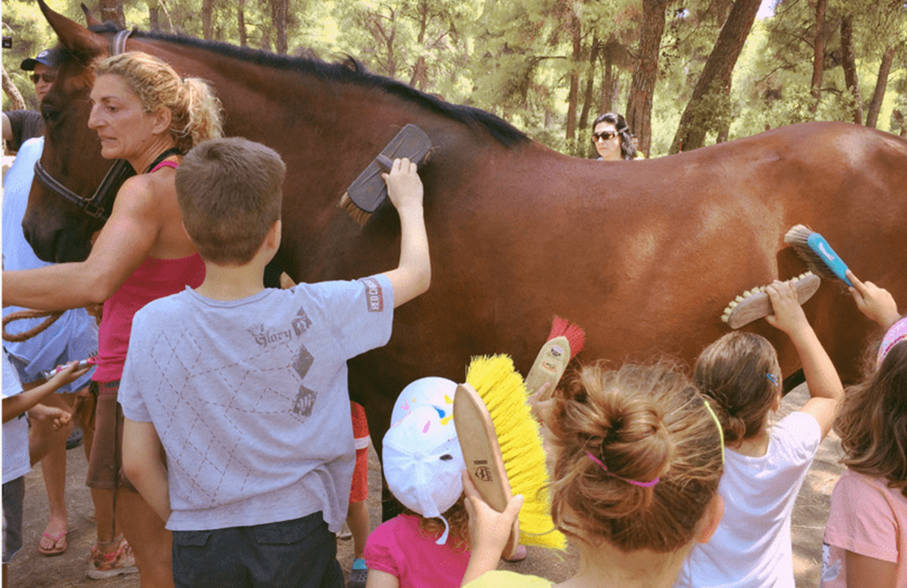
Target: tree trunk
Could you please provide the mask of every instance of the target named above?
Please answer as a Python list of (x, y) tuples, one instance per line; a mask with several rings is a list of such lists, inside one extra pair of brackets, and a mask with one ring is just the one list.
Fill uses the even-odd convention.
[(580, 130), (584, 129), (588, 126), (589, 118), (589, 113), (592, 107), (592, 103), (594, 99), (594, 86), (595, 68), (599, 53), (599, 44), (597, 36), (593, 36), (592, 47), (591, 47), (588, 71), (582, 109), (580, 116), (579, 125)]
[(160, 32), (160, 27), (159, 10), (157, 6), (149, 3), (148, 10), (149, 8), (149, 27), (151, 31), (156, 32)]
[(270, 0), (272, 21), (276, 32), (275, 51), (280, 54), (286, 54), (288, 49), (287, 44), (287, 33), (286, 29), (287, 25), (288, 0)]
[(100, 0), (100, 15), (102, 21), (112, 21), (120, 28), (125, 28), (125, 20), (123, 10), (123, 5), (122, 0)]
[(875, 128), (887, 85), (887, 80), (895, 53), (896, 49), (895, 45), (890, 45), (886, 49), (883, 55), (873, 95), (867, 111), (866, 120), (866, 126)]
[(213, 40), (214, 36), (213, 25), (213, 16), (214, 0), (203, 0), (202, 7), (202, 12), (203, 38), (206, 40)]
[(826, 0), (817, 0), (816, 7), (816, 16), (815, 20), (816, 27), (814, 45), (813, 73), (811, 83), (811, 92), (813, 97), (813, 101), (809, 108), (811, 112), (816, 113), (821, 94), (821, 87), (823, 75), (825, 40), (825, 22)]
[(612, 56), (610, 51), (606, 47), (605, 52), (605, 64), (602, 82), (600, 99), (599, 114), (611, 111), (613, 102), (614, 90), (613, 69)]
[(863, 117), (862, 104), (862, 100), (859, 88), (859, 81), (855, 61), (855, 56), (853, 40), (853, 21), (851, 15), (845, 15), (842, 20), (841, 27), (842, 65), (844, 71), (845, 83), (848, 90), (854, 98), (853, 122), (861, 126)]
[(576, 127), (577, 109), (579, 90), (579, 73), (578, 69), (580, 61), (582, 57), (581, 28), (579, 19), (574, 12), (570, 17), (570, 21), (569, 25), (572, 39), (572, 59), (568, 98), (568, 107), (566, 125), (566, 139), (570, 142), (574, 141), (576, 136)]
[(413, 69), (413, 73), (410, 81), (410, 85), (424, 92), (427, 85), (427, 66), (425, 56), (420, 56), (417, 61)]
[(237, 7), (237, 19), (238, 33), (240, 46), (247, 47), (248, 42), (245, 24), (245, 8), (246, 0), (238, 0)]
[(0, 65), (0, 69), (2, 69), (2, 87), (9, 100), (9, 106), (8, 110), (24, 110), (26, 107), (24, 99), (8, 74), (4, 66)]
[(639, 54), (633, 74), (625, 117), (631, 130), (638, 138), (638, 149), (648, 157), (651, 143), (651, 115), (653, 96), (657, 73), (661, 39), (665, 25), (665, 12), (670, 0), (648, 0), (643, 3), (643, 18), (640, 29)]
[(734, 67), (751, 28), (760, 5), (760, 0), (737, 0), (719, 34), (718, 39), (706, 63), (682, 116), (670, 150), (671, 153), (690, 150), (700, 147), (704, 144), (706, 133), (712, 122), (712, 112), (702, 112), (701, 105), (705, 96), (714, 90), (729, 94), (731, 78)]

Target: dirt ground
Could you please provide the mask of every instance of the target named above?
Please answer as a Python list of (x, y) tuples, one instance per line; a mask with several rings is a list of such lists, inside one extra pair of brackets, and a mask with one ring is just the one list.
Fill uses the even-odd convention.
[[(84, 485), (86, 466), (84, 455), (81, 448), (68, 451), (67, 502), (69, 513), (69, 548), (65, 554), (47, 558), (37, 552), (37, 545), (47, 517), (47, 504), (39, 465), (26, 477), (24, 547), (10, 564), (9, 587), (14, 588), (66, 587), (87, 586), (98, 588), (115, 588), (138, 587), (140, 583), (137, 575), (98, 581), (88, 579), (86, 575), (88, 554), (94, 541), (94, 523), (89, 492)], [(795, 574), (798, 587), (818, 587), (821, 564), (821, 544), (831, 491), (843, 468), (837, 463), (841, 445), (833, 432), (823, 443), (799, 495), (793, 514), (792, 532)], [(530, 547), (528, 559), (516, 564), (506, 564), (507, 569), (539, 575), (558, 582), (567, 579), (577, 561), (570, 552), (563, 554)], [(368, 502), (372, 528), (380, 521), (380, 466), (372, 450), (370, 460), (370, 496)], [(801, 405), (808, 397), (805, 387), (801, 386), (786, 397), (782, 405), (782, 415)], [(338, 558), (344, 570), (349, 570), (352, 559), (352, 540), (338, 540)]]

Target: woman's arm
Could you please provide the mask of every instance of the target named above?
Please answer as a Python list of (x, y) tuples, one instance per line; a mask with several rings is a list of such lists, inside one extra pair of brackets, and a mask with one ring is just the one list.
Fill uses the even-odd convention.
[(845, 561), (846, 579), (847, 586), (857, 588), (863, 587), (896, 588), (896, 575), (897, 563), (881, 560), (852, 552), (846, 551)]
[(146, 178), (138, 175), (124, 183), (117, 195), (110, 218), (101, 230), (87, 259), (83, 262), (65, 263), (29, 270), (3, 271), (3, 304), (20, 306), (42, 310), (61, 310), (102, 303), (110, 297), (147, 257), (158, 236), (161, 219)]

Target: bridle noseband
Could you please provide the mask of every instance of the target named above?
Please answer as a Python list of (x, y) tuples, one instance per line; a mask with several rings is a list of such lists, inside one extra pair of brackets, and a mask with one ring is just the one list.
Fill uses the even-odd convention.
[[(135, 171), (126, 160), (119, 159), (114, 162), (91, 197), (86, 198), (67, 187), (61, 182), (52, 176), (43, 166), (39, 158), (36, 162), (34, 168), (35, 179), (51, 192), (76, 205), (84, 214), (101, 221), (106, 221), (110, 215), (115, 197), (119, 189), (128, 178), (135, 175)], [(128, 30), (121, 30), (111, 39), (110, 48), (111, 55), (118, 55), (125, 51), (126, 42), (132, 31)]]

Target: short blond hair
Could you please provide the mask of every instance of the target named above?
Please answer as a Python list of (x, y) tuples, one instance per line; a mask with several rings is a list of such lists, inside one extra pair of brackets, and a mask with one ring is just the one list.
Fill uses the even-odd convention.
[(204, 259), (220, 265), (241, 265), (250, 261), (258, 250), (273, 223), (280, 219), (285, 165), (279, 155), (270, 147), (239, 137), (213, 139), (202, 142), (187, 153), (176, 173), (177, 197), (187, 232)]
[(556, 393), (554, 407), (547, 422), (552, 434), (556, 457), (552, 490), (552, 515), (559, 530), (593, 545), (602, 539), (626, 552), (647, 549), (661, 553), (673, 552), (692, 542), (698, 525), (715, 493), (723, 470), (722, 445), (719, 428), (691, 380), (672, 364), (663, 362), (651, 365), (626, 365), (611, 371), (603, 362), (588, 366), (571, 376), (565, 389)]
[(145, 112), (152, 112), (161, 107), (167, 108), (171, 113), (172, 118), (170, 131), (177, 148), (184, 153), (202, 141), (222, 136), (222, 106), (208, 83), (199, 78), (182, 79), (172, 67), (161, 59), (142, 52), (132, 51), (105, 58), (94, 66), (96, 76), (110, 74), (119, 76), (138, 97)]

